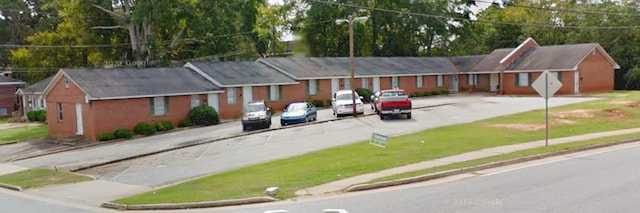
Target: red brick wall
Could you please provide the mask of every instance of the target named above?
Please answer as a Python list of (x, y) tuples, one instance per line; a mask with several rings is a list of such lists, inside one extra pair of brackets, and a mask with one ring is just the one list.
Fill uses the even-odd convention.
[(613, 66), (602, 53), (600, 50), (596, 49), (586, 57), (578, 67), (580, 78), (579, 92), (583, 93), (587, 92), (612, 91), (614, 87), (614, 71)]
[[(538, 94), (531, 86), (523, 87), (516, 86), (516, 73), (505, 73), (504, 76), (505, 77), (504, 82), (504, 90), (505, 94), (534, 94), (532, 95)], [(561, 81), (563, 85), (556, 94), (561, 95), (573, 94), (574, 86), (573, 82), (574, 82), (574, 71), (562, 71)], [(542, 70), (538, 72), (533, 72), (530, 79), (532, 83), (542, 74)]]
[[(172, 96), (168, 98), (169, 102), (169, 111), (164, 115), (153, 115), (151, 112), (151, 98), (139, 98), (125, 99), (107, 100), (91, 101), (90, 106), (90, 110), (93, 114), (93, 121), (92, 123), (95, 128), (92, 132), (85, 130), (85, 135), (87, 138), (94, 139), (100, 134), (106, 132), (112, 132), (118, 128), (128, 128), (132, 130), (138, 122), (171, 121), (175, 126), (181, 120), (188, 118), (188, 114), (191, 108), (191, 95), (183, 96)], [(84, 125), (89, 126), (90, 122)]]
[[(56, 137), (62, 137), (75, 136), (77, 131), (77, 126), (75, 108), (76, 103), (83, 103), (83, 123), (85, 136), (95, 128), (92, 127), (93, 119), (88, 110), (88, 106), (85, 102), (85, 94), (72, 82), (68, 80), (68, 88), (65, 88), (65, 81), (66, 77), (62, 76), (57, 82), (55, 82), (53, 87), (46, 97), (47, 105), (47, 119), (49, 134)], [(62, 107), (62, 120), (58, 120), (57, 103), (60, 103)]]
[(7, 112), (7, 116), (10, 116), (13, 111), (14, 111), (16, 102), (16, 97), (15, 93), (17, 90), (17, 85), (0, 85), (0, 108), (6, 108)]

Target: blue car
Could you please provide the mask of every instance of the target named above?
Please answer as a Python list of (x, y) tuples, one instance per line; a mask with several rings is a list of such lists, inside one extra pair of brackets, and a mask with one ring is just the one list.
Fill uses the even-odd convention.
[(287, 105), (283, 111), (280, 118), (280, 122), (283, 127), (289, 124), (304, 123), (317, 120), (317, 111), (315, 106), (309, 103), (305, 102), (295, 102)]

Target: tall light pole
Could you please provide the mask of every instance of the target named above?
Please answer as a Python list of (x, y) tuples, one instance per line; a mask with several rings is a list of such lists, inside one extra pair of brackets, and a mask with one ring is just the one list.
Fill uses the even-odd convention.
[(348, 17), (347, 19), (338, 19), (334, 22), (338, 25), (344, 23), (342, 22), (346, 22), (348, 23), (349, 33), (349, 40), (350, 74), (350, 85), (352, 92), (352, 102), (353, 116), (357, 116), (355, 96), (355, 91), (353, 87), (354, 83), (355, 72), (354, 59), (354, 41), (353, 22), (356, 21), (365, 21), (369, 18), (365, 16), (361, 17), (357, 17), (349, 16)]

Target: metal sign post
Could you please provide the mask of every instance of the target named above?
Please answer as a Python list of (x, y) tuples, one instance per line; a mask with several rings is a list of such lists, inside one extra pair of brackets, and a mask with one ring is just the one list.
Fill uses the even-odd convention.
[(539, 94), (545, 99), (545, 146), (548, 146), (549, 129), (548, 108), (548, 101), (549, 97), (553, 95), (562, 87), (562, 83), (556, 78), (548, 79), (551, 73), (548, 71), (544, 71), (541, 76), (536, 79), (531, 85), (535, 90)]

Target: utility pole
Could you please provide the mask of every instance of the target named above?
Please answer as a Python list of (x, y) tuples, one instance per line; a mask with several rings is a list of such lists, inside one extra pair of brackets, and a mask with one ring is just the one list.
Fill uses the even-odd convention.
[(352, 103), (353, 117), (357, 116), (356, 103), (355, 99), (356, 97), (354, 87), (353, 89), (354, 83), (355, 73), (354, 50), (354, 41), (353, 22), (356, 21), (365, 21), (369, 18), (365, 16), (361, 17), (356, 17), (350, 16), (346, 19), (341, 19), (335, 20), (336, 24), (340, 24), (344, 22), (348, 22), (349, 38), (349, 47), (350, 69), (350, 85), (352, 93)]

